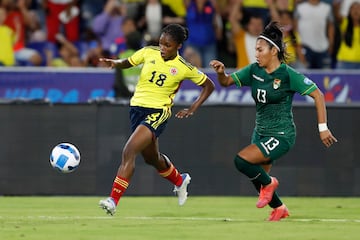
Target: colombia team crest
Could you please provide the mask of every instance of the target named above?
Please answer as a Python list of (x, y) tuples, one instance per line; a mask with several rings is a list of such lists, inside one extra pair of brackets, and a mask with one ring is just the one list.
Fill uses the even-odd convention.
[(274, 79), (273, 83), (273, 87), (275, 90), (279, 88), (281, 84), (281, 80), (279, 79)]
[(170, 69), (170, 74), (174, 76), (175, 75), (179, 72), (178, 71), (177, 69), (173, 67), (173, 68)]

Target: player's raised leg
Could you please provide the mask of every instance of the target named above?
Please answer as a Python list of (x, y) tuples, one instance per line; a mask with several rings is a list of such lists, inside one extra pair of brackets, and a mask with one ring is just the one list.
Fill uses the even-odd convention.
[(171, 182), (174, 186), (174, 191), (178, 196), (178, 202), (180, 206), (186, 203), (188, 193), (187, 191), (187, 187), (190, 182), (191, 178), (189, 174), (187, 173), (180, 174), (178, 170), (166, 155), (158, 152), (159, 147), (158, 146), (158, 139), (152, 144), (150, 144), (147, 148), (142, 151), (142, 154), (145, 160), (145, 162), (151, 165), (156, 168), (160, 176), (166, 179)]
[(180, 205), (184, 205), (187, 199), (188, 193), (187, 191), (187, 187), (190, 182), (191, 178), (189, 174), (187, 173), (180, 174), (178, 171), (165, 154), (161, 154), (164, 160), (169, 167), (163, 171), (159, 171), (159, 174), (174, 184), (174, 191), (177, 195), (178, 197), (178, 204)]
[(259, 199), (256, 205), (259, 209), (265, 206), (271, 201), (272, 197), (273, 194), (278, 185), (278, 182), (275, 178), (271, 178), (261, 166), (257, 164), (253, 164), (245, 160), (241, 157), (238, 155), (236, 155), (234, 161), (236, 166), (239, 171), (243, 173), (251, 179), (249, 180), (254, 180), (256, 179), (261, 183), (262, 187), (260, 191)]

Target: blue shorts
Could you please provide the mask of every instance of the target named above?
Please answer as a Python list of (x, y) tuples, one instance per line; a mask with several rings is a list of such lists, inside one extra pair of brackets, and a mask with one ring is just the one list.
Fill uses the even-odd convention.
[(159, 109), (148, 108), (135, 106), (131, 106), (130, 109), (130, 113), (131, 129), (133, 133), (137, 127), (141, 124), (147, 127), (152, 131), (155, 136), (155, 137), (159, 137), (166, 127), (168, 119), (169, 119), (171, 115), (171, 111), (169, 108)]

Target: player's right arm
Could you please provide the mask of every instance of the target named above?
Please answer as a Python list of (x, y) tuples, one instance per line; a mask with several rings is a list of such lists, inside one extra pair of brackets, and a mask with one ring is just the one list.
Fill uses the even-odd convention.
[(225, 73), (225, 67), (223, 63), (217, 60), (212, 60), (209, 65), (212, 67), (217, 74), (218, 82), (219, 80), (220, 85), (226, 87), (234, 84), (235, 83), (232, 77), (229, 75)]
[(207, 76), (205, 82), (200, 85), (202, 88), (200, 94), (197, 99), (193, 102), (189, 108), (186, 108), (179, 111), (175, 116), (178, 118), (187, 118), (192, 115), (193, 115), (196, 110), (203, 104), (213, 91), (215, 88), (213, 81), (209, 78)]
[(133, 66), (126, 57), (126, 59), (114, 59), (104, 58), (100, 58), (99, 61), (104, 62), (110, 66), (108, 67), (115, 68), (113, 67), (118, 67), (122, 69), (129, 68)]
[[(322, 92), (317, 88), (317, 89), (310, 93), (309, 96), (310, 96), (314, 99), (315, 105), (317, 112), (318, 123), (319, 125), (319, 132), (321, 140), (326, 147), (330, 147), (333, 143), (337, 142), (337, 140), (332, 134), (330, 130), (328, 129), (327, 124), (327, 115), (325, 103), (325, 100)], [(324, 127), (320, 127), (321, 125)]]

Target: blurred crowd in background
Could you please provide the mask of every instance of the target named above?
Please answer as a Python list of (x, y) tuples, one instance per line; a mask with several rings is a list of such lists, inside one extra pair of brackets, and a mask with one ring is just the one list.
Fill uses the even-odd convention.
[(241, 68), (255, 60), (255, 46), (256, 38), (270, 21), (277, 21), (282, 27), (288, 55), (288, 64), (298, 69), (360, 69), (360, 0), (250, 0), (49, 0), (0, 0), (0, 66), (41, 66), (64, 67), (105, 67), (97, 60), (101, 57), (114, 58), (123, 58), (129, 56), (138, 49), (147, 45), (157, 45), (161, 30), (166, 24), (177, 23), (186, 26), (189, 31), (189, 37), (180, 52), (186, 60), (200, 68), (207, 68), (210, 60), (215, 59), (223, 61), (227, 67)]

